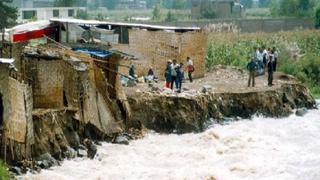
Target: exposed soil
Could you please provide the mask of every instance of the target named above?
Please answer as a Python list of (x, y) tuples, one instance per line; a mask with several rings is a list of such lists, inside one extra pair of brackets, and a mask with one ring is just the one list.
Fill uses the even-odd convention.
[(273, 86), (267, 86), (267, 75), (256, 77), (256, 87), (247, 87), (248, 76), (247, 72), (236, 68), (228, 67), (218, 67), (211, 72), (207, 73), (205, 77), (201, 79), (197, 79), (192, 83), (187, 81), (183, 85), (183, 90), (181, 94), (164, 87), (164, 81), (151, 85), (145, 84), (138, 84), (137, 86), (124, 88), (130, 105), (132, 114), (129, 125), (137, 128), (142, 125), (148, 128), (161, 132), (176, 132), (181, 133), (202, 131), (205, 127), (209, 119), (213, 119), (219, 122), (232, 119), (249, 118), (253, 115), (257, 114), (270, 117), (280, 117), (287, 116), (297, 108), (315, 108), (315, 101), (308, 89), (291, 76), (281, 73), (275, 72)]

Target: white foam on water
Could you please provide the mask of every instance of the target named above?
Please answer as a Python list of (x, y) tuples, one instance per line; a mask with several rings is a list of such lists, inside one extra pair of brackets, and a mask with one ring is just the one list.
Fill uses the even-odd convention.
[(287, 118), (279, 119), (257, 117), (252, 120), (245, 120), (234, 122), (223, 126), (217, 125), (202, 133), (197, 134), (171, 135), (158, 134), (154, 133), (149, 134), (143, 139), (132, 141), (129, 146), (105, 143), (97, 149), (99, 154), (93, 161), (86, 158), (79, 158), (64, 161), (60, 167), (54, 167), (49, 170), (42, 170), (40, 174), (28, 174), (18, 179), (27, 179), (42, 180), (46, 179), (65, 180), (93, 180), (126, 179), (191, 179), (204, 179), (233, 180), (241, 179), (264, 180), (320, 180), (320, 110), (311, 110), (303, 117), (291, 116)]

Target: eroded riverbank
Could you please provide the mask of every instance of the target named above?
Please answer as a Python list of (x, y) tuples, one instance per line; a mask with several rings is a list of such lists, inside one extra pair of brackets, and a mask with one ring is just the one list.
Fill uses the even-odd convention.
[(167, 89), (163, 89), (164, 82), (153, 84), (151, 88), (146, 84), (141, 84), (136, 87), (125, 88), (131, 111), (130, 125), (137, 128), (141, 125), (159, 132), (176, 132), (180, 133), (195, 132), (200, 132), (204, 130), (206, 122), (211, 118), (219, 122), (225, 121), (225, 119), (232, 119), (249, 118), (253, 115), (262, 115), (268, 117), (285, 117), (291, 114), (297, 108), (315, 108), (315, 101), (307, 88), (292, 77), (281, 73), (275, 73), (274, 78), (274, 86), (270, 87), (267, 86), (267, 76), (260, 76), (256, 78), (256, 86), (248, 88), (247, 83), (248, 76), (246, 72), (237, 68), (227, 67), (218, 67), (213, 71), (208, 73), (205, 78), (196, 80), (194, 83), (187, 82), (183, 84), (185, 90), (181, 93), (177, 93)]

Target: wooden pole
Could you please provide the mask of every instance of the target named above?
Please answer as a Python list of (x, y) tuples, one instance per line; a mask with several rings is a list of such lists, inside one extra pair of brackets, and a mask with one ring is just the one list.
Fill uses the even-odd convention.
[(5, 28), (3, 28), (2, 31), (2, 42), (1, 47), (2, 45), (1, 50), (0, 58), (1, 57), (3, 57), (3, 53), (4, 43), (5, 32)]
[(70, 23), (66, 22), (66, 43), (69, 43), (69, 24)]

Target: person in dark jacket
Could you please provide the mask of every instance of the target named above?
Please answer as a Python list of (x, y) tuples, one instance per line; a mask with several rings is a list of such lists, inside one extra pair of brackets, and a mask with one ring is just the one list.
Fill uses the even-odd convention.
[(255, 61), (254, 57), (251, 57), (251, 59), (249, 63), (247, 65), (247, 69), (249, 70), (249, 74), (248, 87), (250, 87), (252, 81), (252, 87), (256, 86), (255, 85), (255, 74), (257, 67), (257, 63)]
[(273, 59), (272, 63), (273, 65), (273, 72), (275, 72), (277, 68), (278, 57), (278, 53), (276, 49), (276, 47), (273, 47), (272, 49), (274, 58)]
[(169, 60), (167, 62), (167, 67), (166, 67), (164, 75), (165, 77), (166, 82), (165, 87), (167, 88), (171, 88), (171, 84), (172, 78), (171, 74), (172, 70), (172, 62), (173, 61)]
[(268, 78), (268, 86), (272, 86), (273, 84), (273, 79), (274, 63), (274, 57), (275, 59), (274, 55), (274, 51), (272, 49), (270, 56), (269, 55), (269, 60), (267, 64)]
[(180, 66), (176, 69), (177, 73), (177, 84), (178, 92), (181, 92), (182, 86), (182, 82), (184, 78), (184, 76), (183, 63), (180, 63)]
[(130, 76), (134, 79), (136, 79), (137, 75), (136, 77), (135, 71), (135, 67), (132, 63), (129, 68), (129, 76)]

